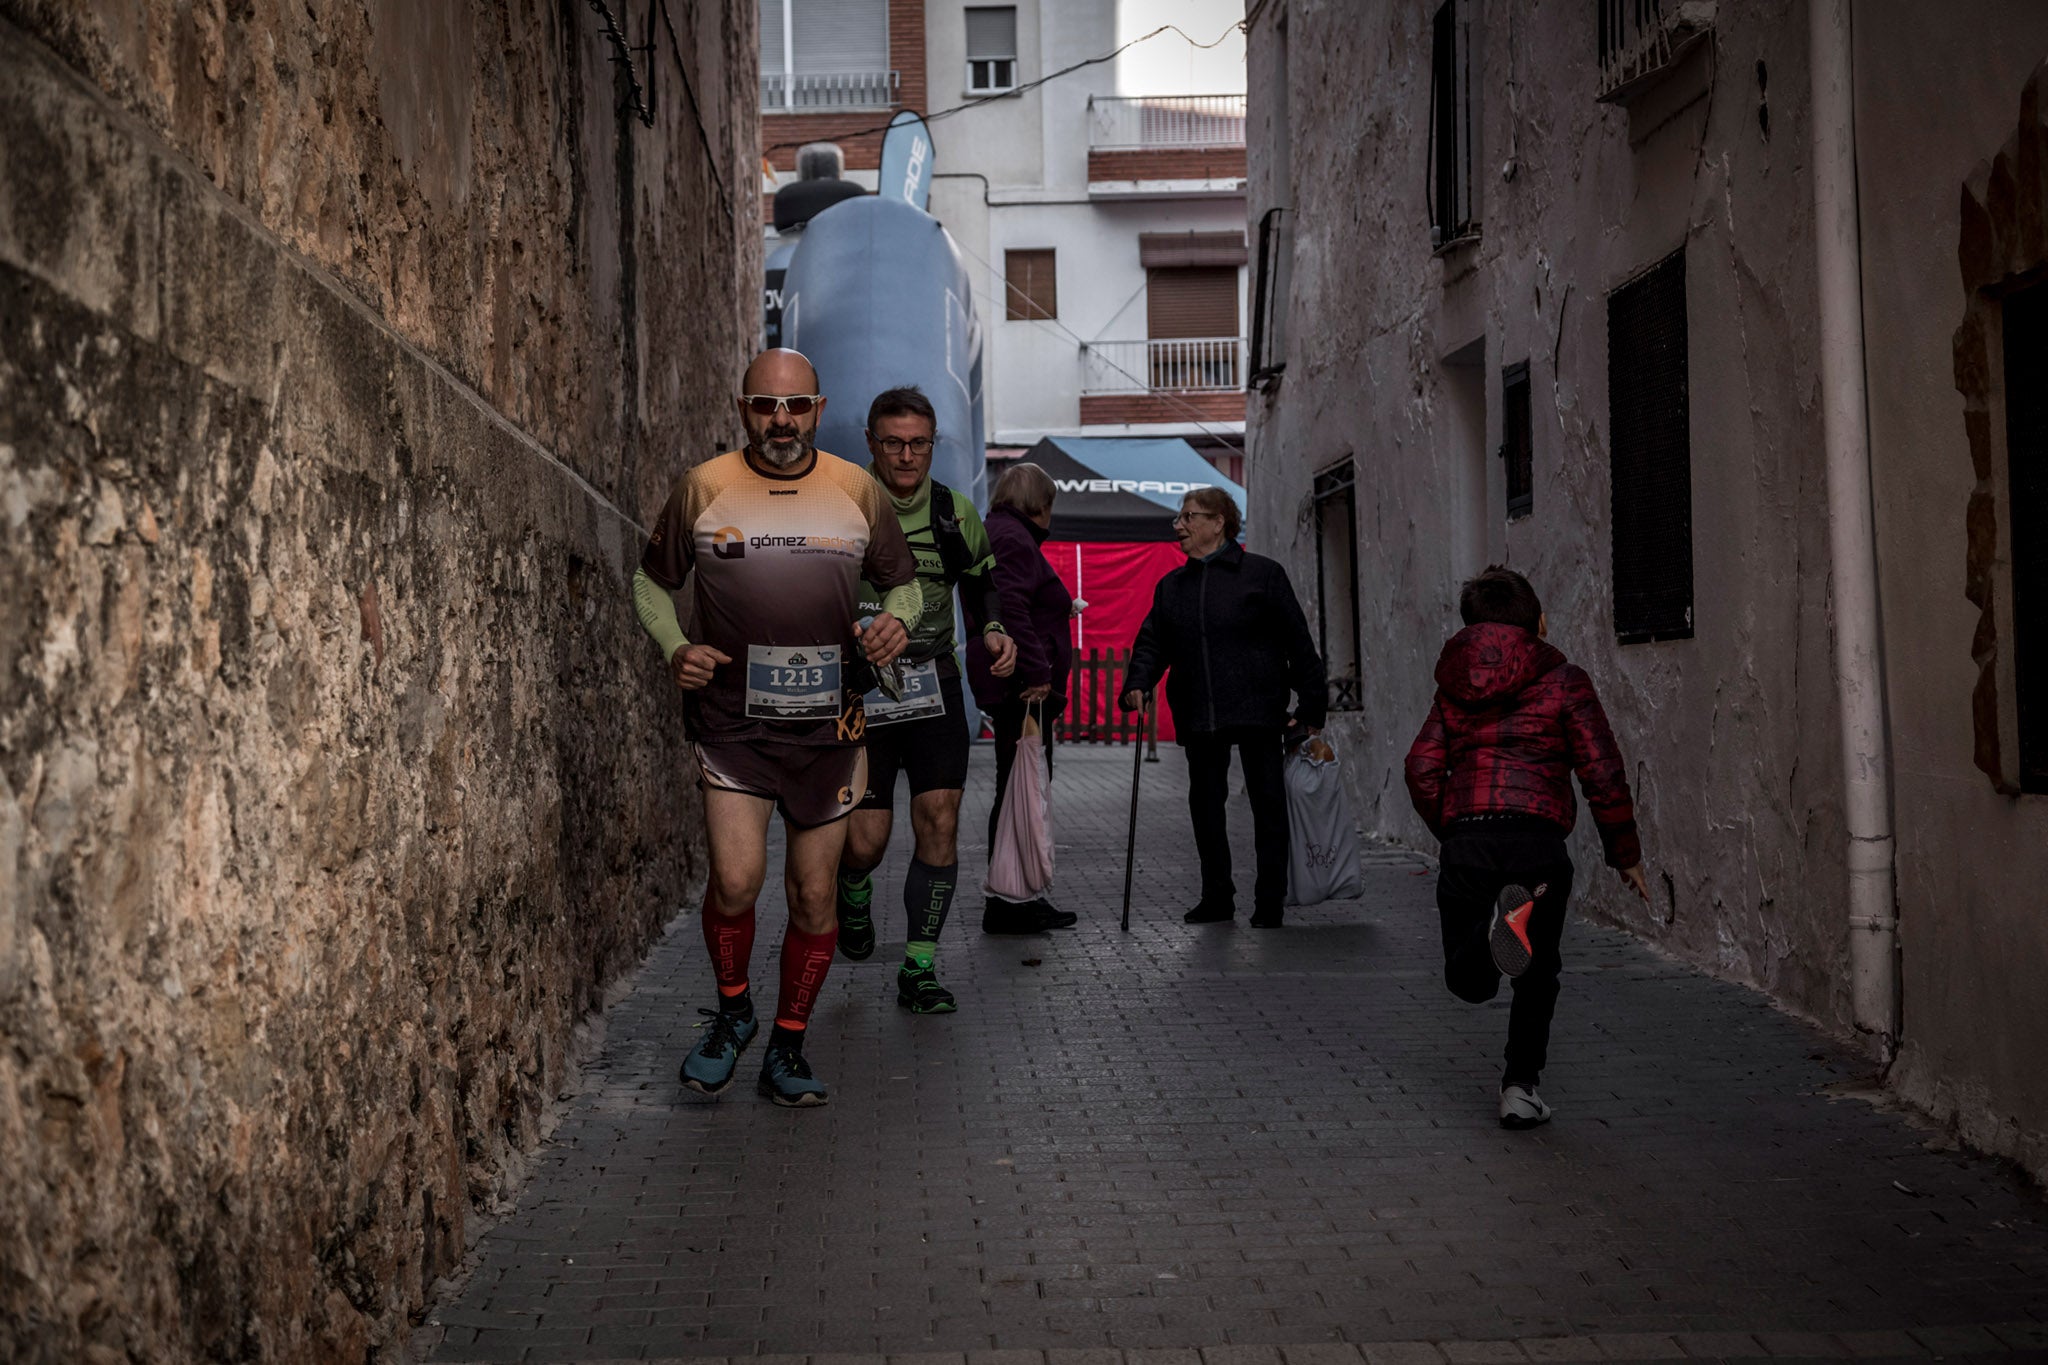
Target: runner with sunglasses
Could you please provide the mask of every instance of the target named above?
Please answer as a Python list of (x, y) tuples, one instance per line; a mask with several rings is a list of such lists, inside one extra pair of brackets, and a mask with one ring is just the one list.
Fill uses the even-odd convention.
[[(1000, 677), (1015, 668), (1015, 646), (1000, 626), (992, 547), (971, 500), (930, 477), (937, 435), (935, 409), (919, 388), (908, 386), (883, 391), (870, 405), (866, 433), (874, 478), (885, 492), (916, 558), (924, 612), (910, 624), (903, 695), (898, 700), (871, 693), (867, 699), (868, 791), (851, 819), (839, 869), (836, 900), (840, 953), (852, 960), (865, 960), (875, 948), (871, 873), (885, 855), (892, 830), (897, 772), (907, 775), (915, 846), (903, 889), (907, 924), (905, 959), (897, 975), (897, 1003), (917, 1014), (953, 1012), (957, 999), (935, 979), (936, 945), (956, 893), (957, 823), (968, 766), (970, 741), (955, 646), (953, 595), (957, 587), (970, 622), (977, 622)], [(883, 599), (875, 583), (863, 584), (863, 611), (879, 610)]]
[[(862, 696), (874, 667), (891, 664), (909, 640), (902, 621), (919, 619), (922, 604), (912, 552), (876, 481), (858, 466), (815, 449), (815, 432), (825, 403), (811, 362), (793, 350), (768, 350), (749, 365), (738, 402), (748, 445), (693, 467), (675, 487), (657, 519), (634, 582), (635, 607), (685, 693), (685, 714), (702, 777), (710, 868), (702, 920), (720, 998), (681, 1070), (684, 1085), (710, 1095), (728, 1087), (741, 1053), (760, 1031), (748, 985), (757, 898), (766, 878), (766, 826), (779, 807), (787, 829), (786, 880), (789, 916), (780, 954), (780, 993), (760, 1078), (760, 1090), (786, 1107), (824, 1104), (829, 1094), (802, 1056), (808, 1021), (835, 950), (833, 891), (849, 814), (867, 789)], [(684, 637), (671, 595), (692, 579), (696, 641)], [(859, 598), (863, 578), (882, 594), (864, 629)]]

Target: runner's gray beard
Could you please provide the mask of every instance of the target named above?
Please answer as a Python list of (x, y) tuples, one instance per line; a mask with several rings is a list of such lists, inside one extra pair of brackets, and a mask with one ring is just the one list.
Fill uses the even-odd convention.
[(815, 435), (798, 434), (787, 442), (779, 443), (787, 446), (792, 452), (786, 457), (776, 452), (777, 443), (764, 435), (752, 445), (754, 453), (765, 462), (777, 468), (789, 468), (808, 459), (815, 450)]

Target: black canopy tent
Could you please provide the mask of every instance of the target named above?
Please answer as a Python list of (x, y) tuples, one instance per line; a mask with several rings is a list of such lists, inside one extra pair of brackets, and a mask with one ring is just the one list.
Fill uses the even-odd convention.
[(1057, 486), (1050, 539), (1081, 544), (1175, 542), (1172, 517), (1187, 491), (1208, 485), (1223, 488), (1243, 507), (1244, 492), (1179, 438), (1158, 439), (1044, 437), (1022, 457), (1046, 470)]

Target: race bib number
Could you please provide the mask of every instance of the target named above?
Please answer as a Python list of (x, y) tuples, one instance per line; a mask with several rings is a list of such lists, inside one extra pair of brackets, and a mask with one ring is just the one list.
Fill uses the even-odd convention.
[(935, 661), (928, 661), (904, 669), (904, 688), (901, 700), (891, 700), (878, 688), (867, 693), (864, 698), (868, 727), (873, 727), (944, 715), (945, 704)]
[(748, 646), (745, 712), (749, 717), (782, 720), (837, 720), (842, 712), (841, 646), (802, 646), (796, 647)]

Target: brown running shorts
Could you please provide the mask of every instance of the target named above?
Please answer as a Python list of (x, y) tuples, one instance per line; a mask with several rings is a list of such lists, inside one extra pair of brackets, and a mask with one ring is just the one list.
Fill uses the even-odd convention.
[(785, 744), (757, 741), (728, 742), (700, 741), (693, 746), (707, 789), (736, 792), (774, 801), (789, 825), (806, 828), (824, 825), (845, 817), (858, 805), (867, 788), (867, 758), (863, 747)]

